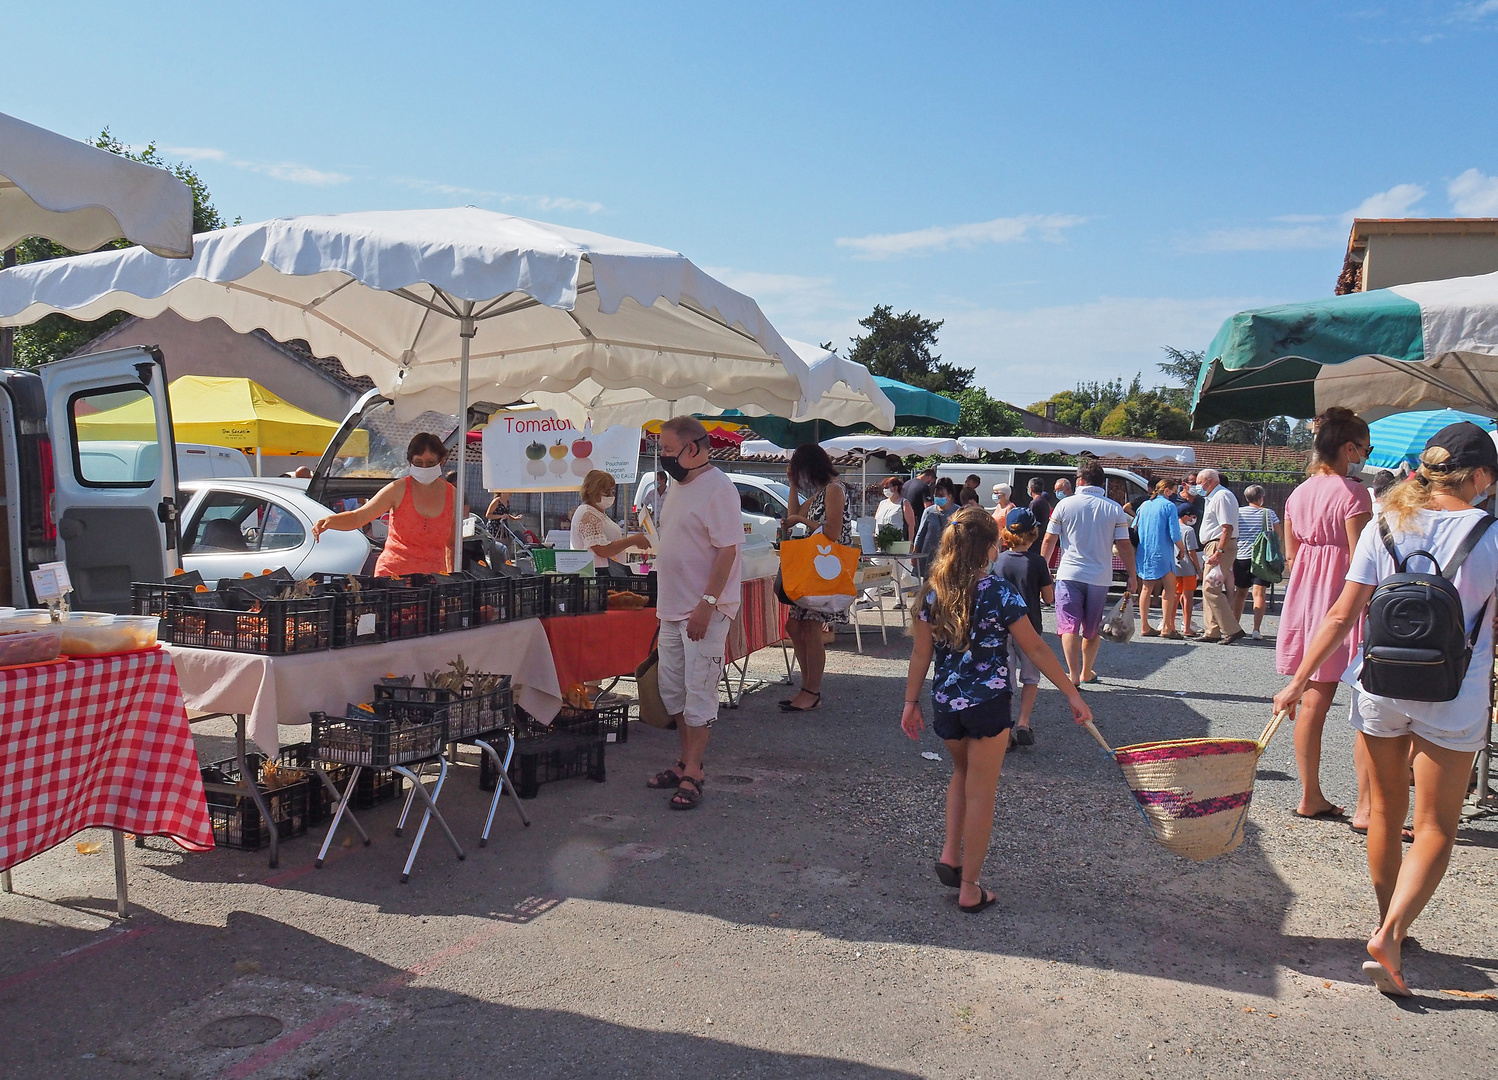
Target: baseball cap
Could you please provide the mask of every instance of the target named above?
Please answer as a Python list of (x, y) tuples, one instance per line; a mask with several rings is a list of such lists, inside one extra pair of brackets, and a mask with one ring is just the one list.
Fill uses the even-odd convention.
[(1195, 516), (1196, 512), (1192, 503), (1185, 502), (1178, 505), (1178, 518), (1183, 518), (1189, 516)]
[(1444, 473), (1456, 469), (1484, 467), (1498, 475), (1498, 449), (1490, 433), (1468, 421), (1447, 425), (1428, 440), (1426, 449), (1437, 447), (1445, 448), (1451, 454), (1448, 460), (1437, 465), (1424, 465), (1425, 470), (1435, 473)]
[(1015, 507), (1007, 513), (1005, 523), (1007, 528), (1013, 532), (1022, 532), (1034, 529), (1037, 525), (1034, 515), (1027, 507)]

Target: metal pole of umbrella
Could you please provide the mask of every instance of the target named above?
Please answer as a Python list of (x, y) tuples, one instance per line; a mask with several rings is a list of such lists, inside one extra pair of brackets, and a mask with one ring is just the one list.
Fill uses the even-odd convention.
[(476, 334), (476, 321), (473, 316), (474, 301), (464, 301), (459, 330), (461, 342), (460, 384), (459, 389), (456, 482), (454, 517), (454, 548), (453, 571), (461, 571), (463, 566), (463, 542), (462, 529), (464, 518), (463, 509), (466, 486), (466, 458), (469, 394), (469, 370), (471, 341)]

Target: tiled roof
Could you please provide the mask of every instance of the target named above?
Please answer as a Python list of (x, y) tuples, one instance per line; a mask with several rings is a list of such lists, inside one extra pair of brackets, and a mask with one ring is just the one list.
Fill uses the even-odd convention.
[(333, 357), (315, 357), (305, 341), (298, 339), (286, 342), (278, 341), (262, 329), (255, 329), (251, 334), (273, 347), (291, 355), (304, 364), (319, 371), (336, 382), (360, 394), (374, 387), (373, 381), (364, 375), (356, 377), (349, 374), (338, 359)]

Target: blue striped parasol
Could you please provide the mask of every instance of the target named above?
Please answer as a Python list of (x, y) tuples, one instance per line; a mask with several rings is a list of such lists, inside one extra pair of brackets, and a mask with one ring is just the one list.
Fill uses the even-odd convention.
[(1495, 421), (1490, 417), (1449, 409), (1398, 413), (1370, 422), (1370, 438), (1374, 449), (1367, 462), (1371, 467), (1394, 470), (1405, 464), (1415, 465), (1430, 438), (1444, 427), (1464, 421), (1471, 422), (1489, 432), (1495, 431)]

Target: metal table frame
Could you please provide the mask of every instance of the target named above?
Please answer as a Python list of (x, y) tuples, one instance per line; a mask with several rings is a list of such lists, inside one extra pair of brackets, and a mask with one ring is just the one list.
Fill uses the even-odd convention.
[[(119, 919), (129, 918), (127, 869), (125, 862), (124, 832), (110, 829), (116, 890), (116, 911)], [(7, 894), (14, 893), (12, 874), (12, 868), (0, 872), (0, 892)], [(143, 841), (137, 838), (137, 846), (143, 846)]]

